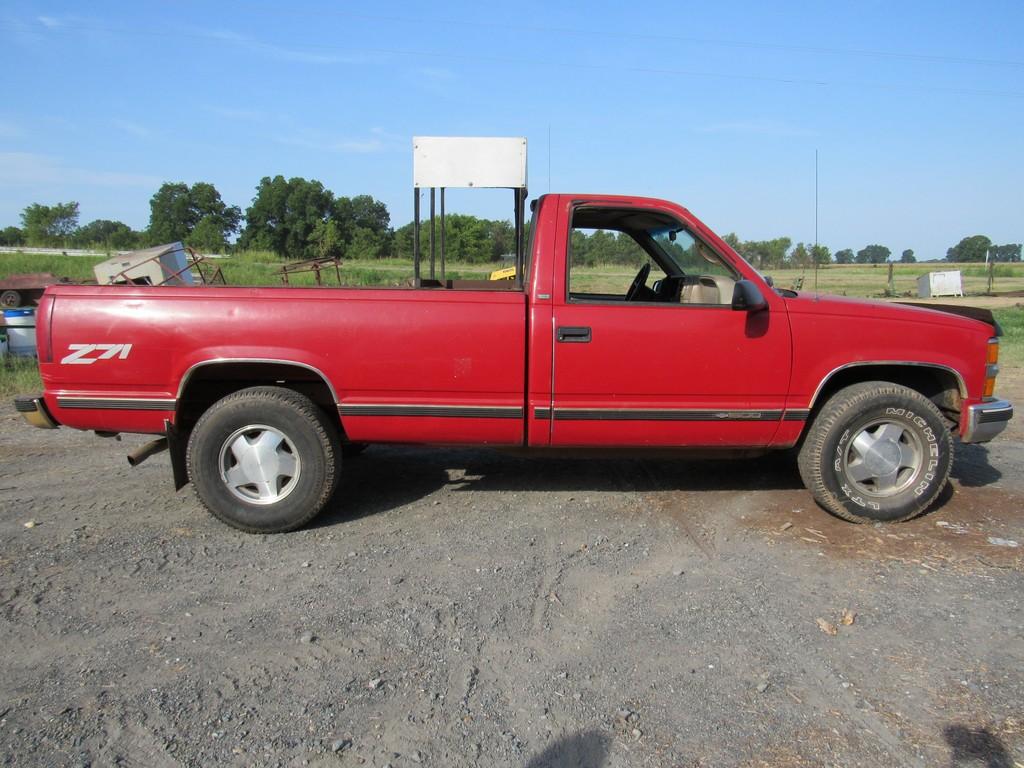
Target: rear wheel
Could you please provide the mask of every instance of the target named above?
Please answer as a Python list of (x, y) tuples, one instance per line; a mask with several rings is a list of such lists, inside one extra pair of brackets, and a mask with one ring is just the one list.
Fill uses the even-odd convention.
[(337, 482), (340, 453), (336, 428), (308, 398), (294, 391), (277, 387), (253, 387), (228, 395), (212, 405), (199, 420), (190, 435), (186, 457), (190, 479), (200, 500), (214, 516), (231, 526), (247, 532), (272, 533), (288, 531), (302, 526), (319, 513), (333, 491)]
[(815, 419), (800, 450), (798, 463), (802, 479), (822, 507), (842, 518), (855, 522), (902, 521), (920, 514), (934, 502), (946, 485), (952, 462), (952, 439), (939, 411), (932, 402), (916, 391), (893, 383), (877, 381), (857, 384), (840, 390), (827, 401)]

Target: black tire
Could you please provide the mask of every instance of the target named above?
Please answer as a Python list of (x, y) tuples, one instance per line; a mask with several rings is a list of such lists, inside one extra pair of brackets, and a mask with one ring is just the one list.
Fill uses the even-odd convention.
[(915, 517), (931, 505), (946, 486), (952, 463), (952, 439), (940, 412), (932, 402), (916, 391), (890, 382), (875, 381), (852, 385), (837, 392), (826, 402), (810, 427), (799, 453), (798, 464), (803, 482), (820, 506), (839, 517), (852, 522), (901, 521)]
[(19, 292), (15, 290), (4, 290), (0, 295), (0, 306), (7, 308), (17, 308), (22, 306), (22, 298)]
[[(341, 455), (336, 427), (306, 396), (288, 389), (266, 386), (244, 389), (226, 396), (212, 405), (199, 419), (189, 437), (186, 456), (189, 477), (202, 504), (219, 520), (242, 531), (253, 533), (280, 533), (302, 527), (319, 513), (335, 489), (339, 475)], [(256, 461), (247, 457), (251, 451)]]

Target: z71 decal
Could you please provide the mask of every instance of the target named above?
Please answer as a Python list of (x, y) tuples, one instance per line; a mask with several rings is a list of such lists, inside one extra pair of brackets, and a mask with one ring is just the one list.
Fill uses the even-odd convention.
[(132, 344), (68, 344), (69, 354), (60, 360), (60, 364), (74, 364), (83, 365), (92, 364), (100, 360), (107, 360), (116, 358), (122, 360), (127, 359), (132, 349)]

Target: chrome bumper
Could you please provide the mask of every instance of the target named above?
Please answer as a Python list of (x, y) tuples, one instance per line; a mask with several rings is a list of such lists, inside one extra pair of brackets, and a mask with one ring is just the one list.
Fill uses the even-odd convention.
[(1014, 414), (1012, 403), (1004, 400), (997, 400), (993, 399), (975, 405), (969, 406), (967, 416), (967, 428), (961, 440), (966, 443), (978, 443), (990, 441), (1003, 431)]
[(14, 402), (16, 411), (21, 414), (28, 423), (38, 428), (49, 429), (57, 429), (58, 425), (49, 414), (41, 396), (17, 396)]

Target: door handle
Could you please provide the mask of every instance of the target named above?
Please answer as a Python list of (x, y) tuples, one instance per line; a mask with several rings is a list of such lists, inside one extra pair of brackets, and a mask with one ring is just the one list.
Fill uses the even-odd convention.
[(558, 327), (556, 334), (557, 341), (564, 343), (590, 343), (592, 335), (590, 327)]

